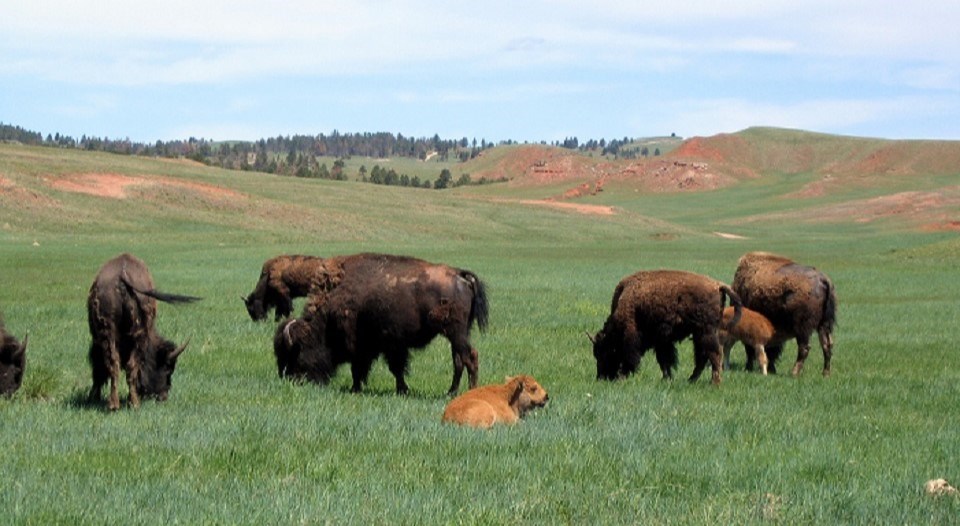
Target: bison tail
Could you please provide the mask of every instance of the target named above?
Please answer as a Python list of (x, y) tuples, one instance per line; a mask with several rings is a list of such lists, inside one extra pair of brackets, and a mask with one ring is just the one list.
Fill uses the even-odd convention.
[(162, 292), (155, 289), (146, 290), (142, 290), (136, 287), (128, 281), (126, 274), (125, 272), (121, 274), (121, 280), (131, 291), (148, 296), (152, 297), (160, 301), (176, 304), (181, 303), (189, 303), (200, 300), (203, 298)]
[(822, 283), (826, 290), (826, 298), (824, 302), (822, 316), (820, 326), (818, 327), (819, 331), (831, 335), (836, 325), (836, 312), (837, 300), (834, 286), (829, 279), (823, 278)]
[[(730, 299), (730, 303), (734, 308), (734, 314), (732, 318), (725, 328), (725, 330), (729, 330), (736, 326), (742, 315), (742, 310), (743, 306), (740, 297), (729, 287), (725, 285), (721, 285), (720, 290), (724, 294)], [(721, 308), (723, 305), (723, 300), (721, 303)]]
[(469, 319), (471, 323), (475, 320), (479, 329), (483, 332), (487, 330), (488, 324), (489, 306), (487, 297), (485, 284), (472, 272), (465, 270), (461, 270), (460, 274), (462, 278), (468, 281), (473, 289), (473, 296), (471, 304), (471, 310)]

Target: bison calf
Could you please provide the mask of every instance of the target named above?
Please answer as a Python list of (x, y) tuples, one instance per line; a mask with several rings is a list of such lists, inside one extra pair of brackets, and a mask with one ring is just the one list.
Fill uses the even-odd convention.
[(0, 319), (0, 396), (10, 396), (20, 388), (26, 363), (25, 354), (29, 336), (25, 336), (21, 344), (15, 337), (7, 333), (3, 325), (2, 319)]
[(738, 323), (741, 306), (740, 298), (726, 285), (709, 277), (684, 271), (659, 270), (638, 272), (621, 280), (614, 292), (610, 314), (601, 330), (591, 337), (598, 379), (614, 379), (632, 374), (637, 368), (643, 354), (652, 347), (664, 378), (670, 378), (677, 363), (676, 343), (690, 336), (693, 340), (695, 365), (689, 380), (696, 381), (709, 361), (712, 366), (712, 383), (719, 384), (721, 380), (721, 351), (717, 332), (721, 325), (725, 298), (729, 298), (735, 309), (735, 315), (730, 324)]
[(93, 383), (89, 395), (90, 401), (100, 401), (102, 394), (102, 387), (109, 379), (110, 385), (108, 408), (115, 411), (120, 405), (117, 387), (121, 366), (126, 374), (130, 404), (137, 408), (142, 397), (153, 397), (163, 401), (167, 398), (178, 357), (186, 349), (186, 344), (179, 346), (159, 336), (155, 328), (157, 300), (172, 303), (192, 302), (200, 298), (163, 293), (155, 290), (152, 278), (144, 262), (129, 254), (122, 254), (105, 263), (100, 269), (90, 289), (87, 303), (89, 328), (92, 339), (88, 357), (92, 368)]
[[(731, 326), (731, 322), (735, 314), (733, 307), (725, 307), (723, 314), (723, 325), (720, 329), (718, 335), (723, 348), (725, 368), (729, 369), (729, 354), (734, 344), (741, 341), (747, 349), (748, 354), (752, 348), (755, 353), (753, 357), (760, 366), (763, 376), (768, 373), (768, 359), (764, 348), (772, 342), (776, 343), (776, 332), (771, 322), (760, 313), (744, 307), (739, 322)], [(752, 369), (752, 360), (748, 360), (748, 368)]]
[(489, 428), (498, 423), (507, 424), (514, 424), (531, 409), (545, 406), (549, 400), (548, 394), (533, 377), (526, 375), (507, 377), (505, 383), (474, 388), (448, 402), (442, 417), (442, 422), (481, 428)]

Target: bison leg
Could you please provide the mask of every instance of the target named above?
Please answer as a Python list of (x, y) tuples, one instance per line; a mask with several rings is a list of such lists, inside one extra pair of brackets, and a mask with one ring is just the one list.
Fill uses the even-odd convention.
[(119, 409), (120, 405), (117, 384), (119, 380), (120, 372), (120, 358), (115, 343), (111, 341), (108, 345), (106, 352), (106, 358), (110, 384), (110, 391), (108, 399), (108, 409), (112, 411)]
[(409, 360), (409, 352), (406, 348), (399, 350), (392, 350), (387, 352), (387, 356), (388, 368), (394, 376), (396, 381), (396, 393), (399, 395), (405, 395), (409, 393), (409, 388), (405, 382), (404, 377), (406, 373)]
[(735, 340), (729, 338), (723, 342), (723, 370), (730, 370), (730, 353), (734, 344), (736, 343)]
[(124, 367), (126, 374), (128, 389), (129, 404), (134, 408), (138, 408), (140, 404), (138, 389), (140, 371), (137, 361), (135, 357), (135, 353), (131, 353)]
[(798, 336), (797, 339), (798, 351), (797, 360), (792, 370), (792, 375), (797, 376), (801, 373), (804, 363), (809, 354), (810, 347), (809, 336)]
[(102, 389), (109, 379), (108, 365), (105, 363), (106, 353), (101, 347), (94, 342), (91, 345), (90, 354), (90, 362), (92, 370), (92, 386), (88, 396), (88, 402), (102, 402)]
[(447, 394), (452, 396), (458, 393), (464, 367), (467, 368), (469, 389), (477, 387), (478, 379), (479, 359), (477, 350), (471, 346), (465, 335), (451, 339), (451, 349), (453, 366), (454, 370), (451, 384)]
[(762, 344), (758, 344), (756, 347), (756, 360), (760, 365), (761, 371), (763, 375), (767, 375), (768, 371), (768, 359), (765, 350), (765, 346)]
[(768, 359), (768, 365), (767, 367), (769, 374), (777, 374), (776, 363), (783, 350), (783, 343), (771, 344), (768, 343), (765, 347), (765, 352)]
[(677, 364), (677, 351), (673, 343), (668, 342), (655, 345), (655, 351), (656, 359), (661, 370), (663, 379), (672, 379), (673, 371)]
[(714, 385), (721, 383), (721, 371), (722, 367), (721, 350), (720, 345), (715, 332), (708, 332), (703, 334), (695, 336), (693, 340), (694, 346), (694, 351), (695, 367), (689, 379), (692, 382), (697, 380), (701, 375), (708, 361), (712, 364), (712, 376), (711, 380)]
[(351, 364), (351, 370), (353, 381), (351, 392), (356, 393), (360, 393), (362, 390), (362, 386), (368, 376), (373, 361), (365, 357), (356, 357)]
[(748, 343), (744, 342), (743, 343), (746, 353), (745, 371), (752, 371), (756, 368), (756, 363), (755, 358), (757, 354), (757, 350), (755, 346), (747, 344)]
[(818, 329), (818, 334), (821, 348), (823, 352), (824, 361), (823, 376), (828, 377), (831, 373), (830, 366), (832, 355), (832, 348), (833, 344), (832, 335), (822, 329)]

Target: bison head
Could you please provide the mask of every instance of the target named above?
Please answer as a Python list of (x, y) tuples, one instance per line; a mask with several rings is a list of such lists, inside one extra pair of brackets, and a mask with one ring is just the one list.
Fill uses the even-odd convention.
[(546, 406), (549, 400), (548, 392), (532, 377), (528, 375), (521, 375), (513, 377), (506, 377), (508, 385), (513, 385), (515, 390), (514, 395), (516, 398), (518, 407), (521, 414), (525, 413), (531, 409)]
[(258, 296), (254, 293), (252, 293), (246, 297), (241, 296), (249, 315), (253, 321), (261, 321), (267, 318), (267, 310), (262, 296)]
[(152, 353), (152, 360), (142, 366), (138, 379), (138, 393), (141, 397), (152, 398), (162, 401), (167, 399), (172, 382), (172, 378), (178, 358), (187, 347), (189, 341), (178, 347), (171, 341), (159, 338), (151, 345)]
[(22, 344), (18, 342), (15, 338), (4, 333), (0, 329), (0, 395), (11, 395), (18, 390), (21, 384), (26, 361), (25, 354), (28, 340), (28, 336), (24, 337)]
[(274, 349), (279, 376), (297, 379), (303, 379), (322, 384), (327, 383), (335, 371), (336, 366), (332, 362), (330, 351), (325, 346), (322, 335), (324, 331), (314, 326), (317, 320), (292, 319), (285, 321), (278, 325), (274, 339)]
[(621, 368), (622, 360), (614, 344), (613, 339), (609, 336), (606, 325), (605, 327), (592, 336), (588, 332), (587, 336), (593, 344), (593, 352), (597, 366), (597, 380), (615, 380), (621, 376)]

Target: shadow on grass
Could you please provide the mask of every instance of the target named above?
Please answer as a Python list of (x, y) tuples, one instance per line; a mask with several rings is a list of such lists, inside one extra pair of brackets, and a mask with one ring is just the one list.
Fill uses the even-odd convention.
[(88, 391), (83, 389), (75, 389), (71, 395), (66, 399), (65, 404), (67, 408), (75, 410), (88, 411), (95, 411), (107, 413), (107, 406), (105, 400), (90, 400)]

